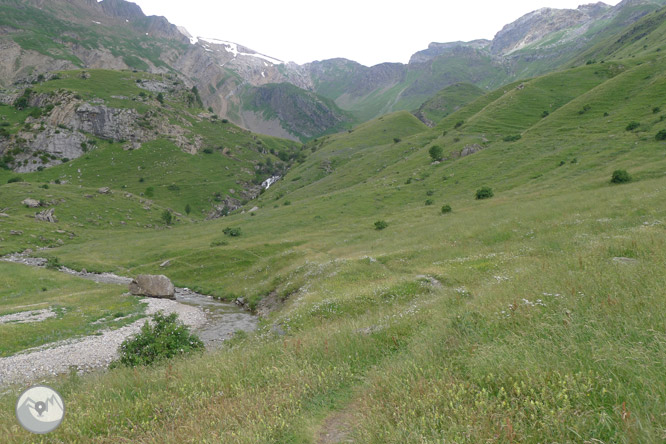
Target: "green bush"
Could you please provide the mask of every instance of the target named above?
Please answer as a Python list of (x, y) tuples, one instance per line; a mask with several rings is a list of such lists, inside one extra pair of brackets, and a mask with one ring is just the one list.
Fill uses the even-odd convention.
[(164, 104), (164, 96), (162, 92), (159, 92), (156, 97), (157, 101), (161, 104)]
[(666, 129), (663, 129), (658, 132), (655, 137), (656, 140), (661, 141), (666, 140)]
[(185, 207), (185, 212), (188, 216), (191, 212), (191, 206), (188, 202)]
[(476, 191), (476, 195), (475, 196), (477, 200), (487, 199), (493, 197), (494, 195), (492, 188), (485, 186)]
[(149, 198), (154, 196), (154, 188), (152, 187), (147, 187), (144, 193), (146, 197), (150, 197)]
[(433, 203), (435, 202), (431, 199), (427, 199), (425, 202), (425, 205), (428, 206), (435, 204)]
[(237, 237), (241, 236), (242, 232), (241, 228), (239, 227), (226, 227), (223, 231), (224, 234), (231, 237)]
[(190, 333), (188, 327), (178, 321), (177, 314), (165, 315), (159, 312), (152, 316), (153, 325), (146, 321), (138, 334), (123, 341), (119, 348), (120, 359), (111, 366), (115, 367), (121, 365), (132, 367), (151, 364), (178, 356), (189, 354), (204, 348), (203, 342), (195, 335)]
[(640, 123), (635, 121), (633, 121), (629, 123), (625, 129), (627, 130), (625, 131), (632, 131), (636, 129), (640, 126)]
[(615, 183), (617, 184), (622, 183), (626, 183), (631, 181), (631, 177), (629, 173), (625, 170), (615, 170), (612, 174), (611, 183)]
[(388, 227), (388, 223), (387, 222), (382, 220), (379, 220), (374, 223), (374, 225), (376, 230), (382, 230)]
[(429, 154), (433, 161), (439, 161), (442, 159), (443, 155), (443, 148), (437, 145), (433, 145), (429, 150)]
[(208, 154), (213, 154), (213, 149), (209, 148), (204, 148), (203, 151), (203, 153)]
[(450, 205), (448, 204), (446, 204), (442, 206), (441, 210), (442, 214), (444, 214), (452, 212), (452, 209)]
[(8, 183), (14, 183), (23, 182), (23, 178), (16, 176), (9, 178), (7, 182)]
[(504, 137), (503, 140), (503, 141), (507, 142), (511, 142), (520, 140), (522, 137), (522, 136), (518, 134), (516, 135), (509, 135)]
[(169, 210), (165, 209), (162, 213), (161, 216), (161, 220), (168, 226), (172, 224), (173, 220), (173, 215)]

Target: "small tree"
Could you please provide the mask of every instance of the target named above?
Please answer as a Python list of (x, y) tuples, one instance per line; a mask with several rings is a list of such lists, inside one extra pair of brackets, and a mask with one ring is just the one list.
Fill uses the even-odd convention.
[(187, 203), (185, 207), (185, 212), (188, 216), (191, 212), (191, 207), (189, 203)]
[(661, 141), (666, 140), (666, 129), (662, 129), (656, 134), (655, 139), (659, 141)]
[(173, 216), (171, 212), (167, 209), (166, 209), (162, 212), (161, 217), (162, 221), (168, 226), (172, 224), (173, 220)]
[(164, 94), (161, 92), (160, 91), (157, 95), (157, 99), (160, 104), (164, 104)]
[(630, 182), (631, 181), (631, 177), (629, 173), (625, 170), (615, 170), (612, 174), (611, 183), (615, 183), (617, 184)]
[(442, 159), (443, 155), (443, 148), (437, 145), (433, 145), (429, 150), (429, 154), (433, 161), (439, 161)]
[(452, 209), (450, 205), (448, 204), (446, 204), (442, 206), (441, 210), (442, 214), (444, 214), (452, 212)]
[(476, 195), (475, 196), (477, 200), (487, 199), (493, 197), (494, 195), (492, 188), (485, 186), (476, 191)]

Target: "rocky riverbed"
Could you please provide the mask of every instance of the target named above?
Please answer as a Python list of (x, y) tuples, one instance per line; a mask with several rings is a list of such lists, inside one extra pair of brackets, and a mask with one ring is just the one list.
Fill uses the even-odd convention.
[[(177, 313), (180, 320), (198, 334), (209, 349), (214, 348), (240, 330), (249, 331), (256, 329), (257, 321), (256, 317), (232, 304), (219, 301), (211, 297), (197, 293), (187, 288), (176, 288), (176, 300), (165, 299), (145, 298), (140, 301), (146, 304), (145, 317), (129, 325), (117, 329), (100, 331), (95, 335), (72, 339), (49, 344), (8, 357), (0, 358), (0, 385), (31, 381), (71, 371), (85, 372), (98, 368), (105, 368), (116, 358), (119, 345), (128, 337), (138, 332), (148, 316), (160, 311), (166, 314)], [(127, 286), (133, 279), (109, 273), (99, 274), (73, 270), (66, 267), (59, 267), (60, 272), (101, 283)], [(47, 259), (31, 257), (25, 254), (13, 254), (0, 258), (0, 260), (32, 266), (45, 267)]]

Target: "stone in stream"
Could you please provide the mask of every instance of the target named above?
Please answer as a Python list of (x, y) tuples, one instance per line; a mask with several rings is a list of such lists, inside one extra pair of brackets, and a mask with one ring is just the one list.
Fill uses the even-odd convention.
[(175, 299), (175, 288), (172, 282), (165, 275), (138, 275), (129, 285), (129, 290), (132, 295), (141, 295), (149, 297)]

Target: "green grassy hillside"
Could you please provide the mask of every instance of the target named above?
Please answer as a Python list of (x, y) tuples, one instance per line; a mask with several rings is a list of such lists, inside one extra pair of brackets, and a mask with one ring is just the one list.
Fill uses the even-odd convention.
[(423, 103), (415, 113), (416, 117), (435, 123), (440, 121), (445, 117), (457, 110), (470, 103), (484, 94), (482, 89), (474, 85), (466, 83), (458, 83), (445, 88)]
[[(77, 232), (42, 253), (74, 268), (169, 275), (177, 284), (229, 299), (244, 297), (253, 309), (270, 299), (277, 307), (252, 335), (237, 335), (222, 350), (142, 370), (118, 369), (82, 377), (71, 375), (48, 380), (67, 401), (67, 421), (43, 441), (175, 443), (180, 442), (290, 443), (555, 442), (662, 442), (666, 428), (666, 302), (663, 297), (666, 260), (666, 143), (659, 134), (666, 134), (666, 61), (656, 52), (651, 57), (607, 60), (515, 83), (482, 96), (428, 128), (406, 111), (383, 116), (349, 131), (312, 140), (303, 146), (308, 153), (279, 181), (237, 213), (215, 221), (182, 221), (170, 229), (86, 225), (66, 216), (58, 228)], [(2, 252), (32, 246), (39, 237), (54, 236), (55, 225), (37, 222), (15, 202), (29, 192), (42, 199), (61, 198), (84, 205), (89, 201), (74, 196), (98, 185), (95, 173), (70, 184), (39, 189), (39, 178), (71, 169), (63, 165), (30, 176), (30, 182), (0, 185), (0, 208), (12, 206), (0, 220)], [(14, 404), (19, 386), (0, 396), (0, 431), (8, 442), (24, 442), (29, 436), (14, 422)], [(120, 218), (141, 204), (117, 194), (94, 196), (94, 211), (109, 210), (109, 217)], [(176, 167), (187, 163), (156, 142), (145, 151), (166, 162), (173, 157)], [(633, 179), (623, 184), (610, 183), (613, 171), (626, 169)], [(433, 144), (443, 148), (443, 160), (434, 163), (428, 153)], [(476, 199), (476, 191), (485, 186), (493, 188), (492, 199)], [(240, 227), (240, 237), (225, 236), (225, 227)], [(102, 171), (92, 151), (88, 166)], [(105, 148), (111, 157), (122, 154), (113, 146)], [(8, 234), (23, 225), (21, 236)], [(141, 224), (151, 219), (141, 212)], [(158, 266), (169, 258), (169, 268)]]

